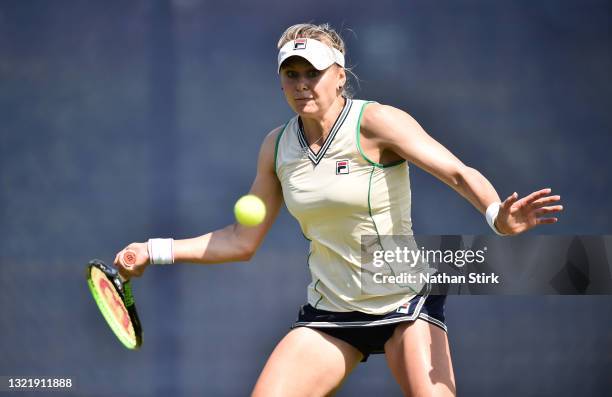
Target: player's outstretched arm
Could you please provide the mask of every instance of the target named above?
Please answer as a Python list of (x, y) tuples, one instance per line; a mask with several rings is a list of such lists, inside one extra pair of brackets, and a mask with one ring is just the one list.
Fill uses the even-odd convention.
[[(281, 129), (280, 127), (267, 134), (259, 153), (256, 176), (249, 193), (258, 196), (266, 206), (266, 215), (264, 219), (259, 225), (252, 227), (246, 227), (236, 223), (227, 226), (223, 228), (198, 237), (188, 239), (174, 240), (173, 247), (174, 261), (208, 264), (241, 261), (248, 261), (256, 251), (273, 223), (279, 211), (282, 201), (282, 194), (281, 187), (275, 172), (274, 158), (275, 140)], [(122, 275), (129, 277), (138, 277), (143, 273), (149, 263), (149, 257), (147, 243), (132, 243), (117, 254), (114, 262), (119, 268)], [(136, 258), (135, 264), (129, 268), (123, 262), (123, 255), (127, 249), (135, 252)]]
[[(393, 107), (377, 104), (371, 104), (366, 107), (361, 125), (363, 134), (375, 142), (382, 151), (389, 150), (433, 175), (451, 187), (470, 202), (483, 214), (492, 203), (501, 201), (494, 187), (480, 172), (464, 164), (446, 148), (426, 133), (416, 120), (406, 113)], [(558, 218), (545, 216), (562, 211), (563, 207), (559, 204), (560, 196), (550, 194), (552, 189), (542, 189), (519, 199), (515, 192), (501, 204), (495, 224), (498, 231), (504, 234), (518, 234), (541, 224), (557, 223)]]

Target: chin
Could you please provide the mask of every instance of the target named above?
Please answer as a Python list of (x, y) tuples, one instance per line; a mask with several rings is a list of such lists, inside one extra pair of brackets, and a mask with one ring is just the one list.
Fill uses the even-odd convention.
[(317, 113), (318, 113), (319, 109), (317, 105), (312, 101), (311, 101), (307, 103), (300, 103), (298, 102), (294, 104), (294, 111), (299, 114), (302, 115), (313, 115)]

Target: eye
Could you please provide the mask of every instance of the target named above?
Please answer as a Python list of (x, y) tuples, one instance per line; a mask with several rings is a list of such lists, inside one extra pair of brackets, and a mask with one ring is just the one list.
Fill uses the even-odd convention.
[(309, 70), (307, 74), (309, 78), (315, 78), (319, 76), (320, 75), (320, 71), (315, 69)]
[(297, 73), (295, 71), (291, 70), (287, 70), (285, 73), (287, 77), (292, 78), (293, 78), (297, 77)]

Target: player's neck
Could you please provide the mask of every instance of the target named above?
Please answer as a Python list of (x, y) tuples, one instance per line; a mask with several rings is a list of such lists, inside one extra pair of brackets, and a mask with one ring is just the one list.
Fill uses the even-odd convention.
[(309, 143), (312, 143), (318, 141), (324, 141), (329, 134), (332, 128), (343, 108), (346, 102), (346, 98), (340, 96), (327, 110), (321, 117), (315, 117), (311, 118), (307, 117), (300, 117), (303, 125), (304, 133)]

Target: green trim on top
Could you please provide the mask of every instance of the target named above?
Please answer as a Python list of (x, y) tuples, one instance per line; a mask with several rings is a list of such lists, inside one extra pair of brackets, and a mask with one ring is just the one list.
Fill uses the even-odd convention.
[(375, 221), (373, 217), (371, 205), (371, 195), (372, 179), (375, 168), (374, 166), (373, 166), (370, 173), (368, 189), (368, 194), (367, 198), (368, 204), (368, 211), (370, 218), (371, 219), (375, 229), (379, 243), (380, 244), (382, 249), (382, 244), (380, 240), (380, 235)]
[(289, 123), (289, 121), (287, 121), (283, 127), (283, 128), (279, 134), (277, 135), (275, 143), (274, 162), (274, 168), (276, 174), (277, 168), (278, 147), (279, 145), (280, 139), (285, 131)]
[(387, 168), (395, 166), (403, 163), (407, 160), (403, 159), (384, 165), (373, 161), (367, 157), (362, 148), (360, 142), (360, 130), (361, 122), (363, 115), (365, 109), (367, 105), (375, 102), (371, 101), (366, 101), (362, 106), (358, 119), (356, 130), (356, 141), (358, 149), (362, 157), (368, 162), (372, 165), (379, 168)]
[[(316, 303), (315, 302), (314, 308), (316, 308), (316, 307), (323, 298), (323, 295), (317, 290), (317, 286), (320, 281), (320, 279), (317, 279), (314, 286), (314, 291), (318, 293), (320, 296)], [(313, 252), (311, 251), (310, 250), (307, 256), (307, 266), (310, 270), (310, 258)], [(302, 233), (303, 237), (307, 240), (312, 243), (312, 240), (305, 236), (303, 232)]]
[[(373, 217), (371, 203), (371, 196), (372, 180), (373, 174), (376, 168), (373, 164), (370, 174), (369, 180), (368, 191), (367, 202), (368, 200), (368, 212), (371, 220), (374, 226), (376, 232), (377, 238), (380, 247), (384, 252), (384, 247), (383, 247), (378, 228), (376, 222)], [(391, 271), (391, 272), (395, 277), (395, 273), (392, 267), (385, 261), (384, 261), (387, 265)]]
[(314, 306), (315, 309), (317, 306), (323, 298), (323, 295), (316, 289), (317, 285), (320, 281), (320, 279), (318, 279), (315, 284), (314, 287), (315, 292), (316, 292), (320, 294), (320, 298), (317, 301)]
[[(323, 294), (321, 292), (317, 291), (317, 286), (321, 280), (317, 279), (313, 288), (316, 293), (319, 294), (319, 298), (313, 307), (316, 309), (318, 304), (320, 303), (323, 298)], [(308, 251), (308, 257), (306, 257), (306, 264), (310, 270), (310, 256), (312, 255), (312, 251)], [(313, 241), (310, 239), (302, 232), (302, 236), (307, 240), (311, 242)]]

